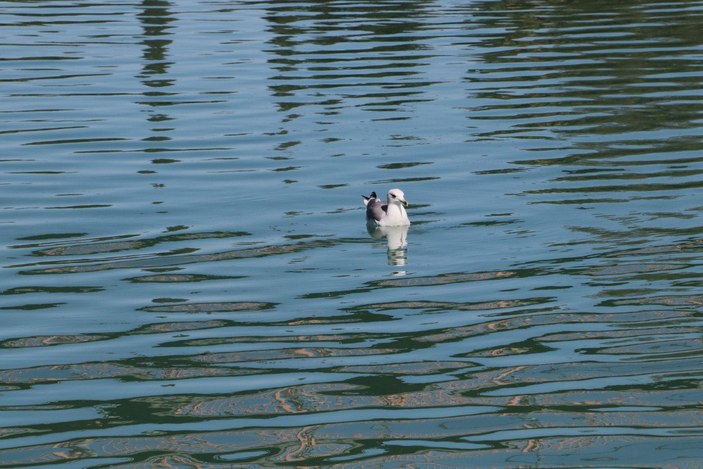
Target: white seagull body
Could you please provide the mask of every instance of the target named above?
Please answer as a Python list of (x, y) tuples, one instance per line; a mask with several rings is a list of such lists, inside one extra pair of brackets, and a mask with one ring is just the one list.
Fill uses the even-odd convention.
[(386, 202), (379, 200), (374, 192), (368, 197), (362, 195), (366, 209), (366, 215), (367, 223), (372, 226), (406, 226), (411, 223), (407, 215), (406, 208), (408, 204), (403, 193), (400, 189), (391, 189), (388, 193)]

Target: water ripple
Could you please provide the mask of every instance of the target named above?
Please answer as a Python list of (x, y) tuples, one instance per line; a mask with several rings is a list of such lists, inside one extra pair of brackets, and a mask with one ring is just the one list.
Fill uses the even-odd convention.
[[(1, 261), (0, 266), (0, 467), (60, 465), (126, 467), (181, 466), (234, 467), (465, 466), (583, 467), (592, 464), (695, 467), (700, 458), (702, 378), (700, 200), (703, 51), (702, 1), (568, 2), (491, 0), (411, 2), (178, 2), (150, 0), (141, 3), (81, 4), (7, 2), (0, 14), (3, 52), (0, 178)], [(366, 232), (360, 195), (384, 190), (400, 184), (408, 196), (413, 225), (397, 237)]]

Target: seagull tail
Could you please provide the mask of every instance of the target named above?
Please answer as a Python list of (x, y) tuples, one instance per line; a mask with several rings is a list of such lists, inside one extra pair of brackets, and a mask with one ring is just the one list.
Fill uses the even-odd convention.
[(375, 191), (374, 193), (373, 191), (369, 197), (362, 195), (363, 201), (364, 201), (364, 205), (367, 206), (370, 200), (373, 199), (377, 198)]

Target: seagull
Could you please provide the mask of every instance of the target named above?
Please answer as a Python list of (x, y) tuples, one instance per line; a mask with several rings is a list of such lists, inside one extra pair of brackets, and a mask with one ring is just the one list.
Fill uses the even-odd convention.
[(387, 196), (387, 200), (385, 203), (377, 198), (375, 191), (368, 197), (362, 195), (366, 209), (366, 215), (367, 223), (372, 226), (406, 226), (411, 223), (407, 215), (406, 208), (408, 205), (402, 190), (396, 188), (389, 191)]

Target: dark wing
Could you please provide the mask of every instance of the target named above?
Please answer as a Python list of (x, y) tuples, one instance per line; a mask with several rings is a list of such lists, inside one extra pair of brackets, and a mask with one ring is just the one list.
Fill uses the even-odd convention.
[(366, 216), (367, 220), (373, 219), (377, 221), (381, 220), (387, 210), (387, 205), (381, 201), (375, 198), (371, 198), (368, 202), (366, 208)]

